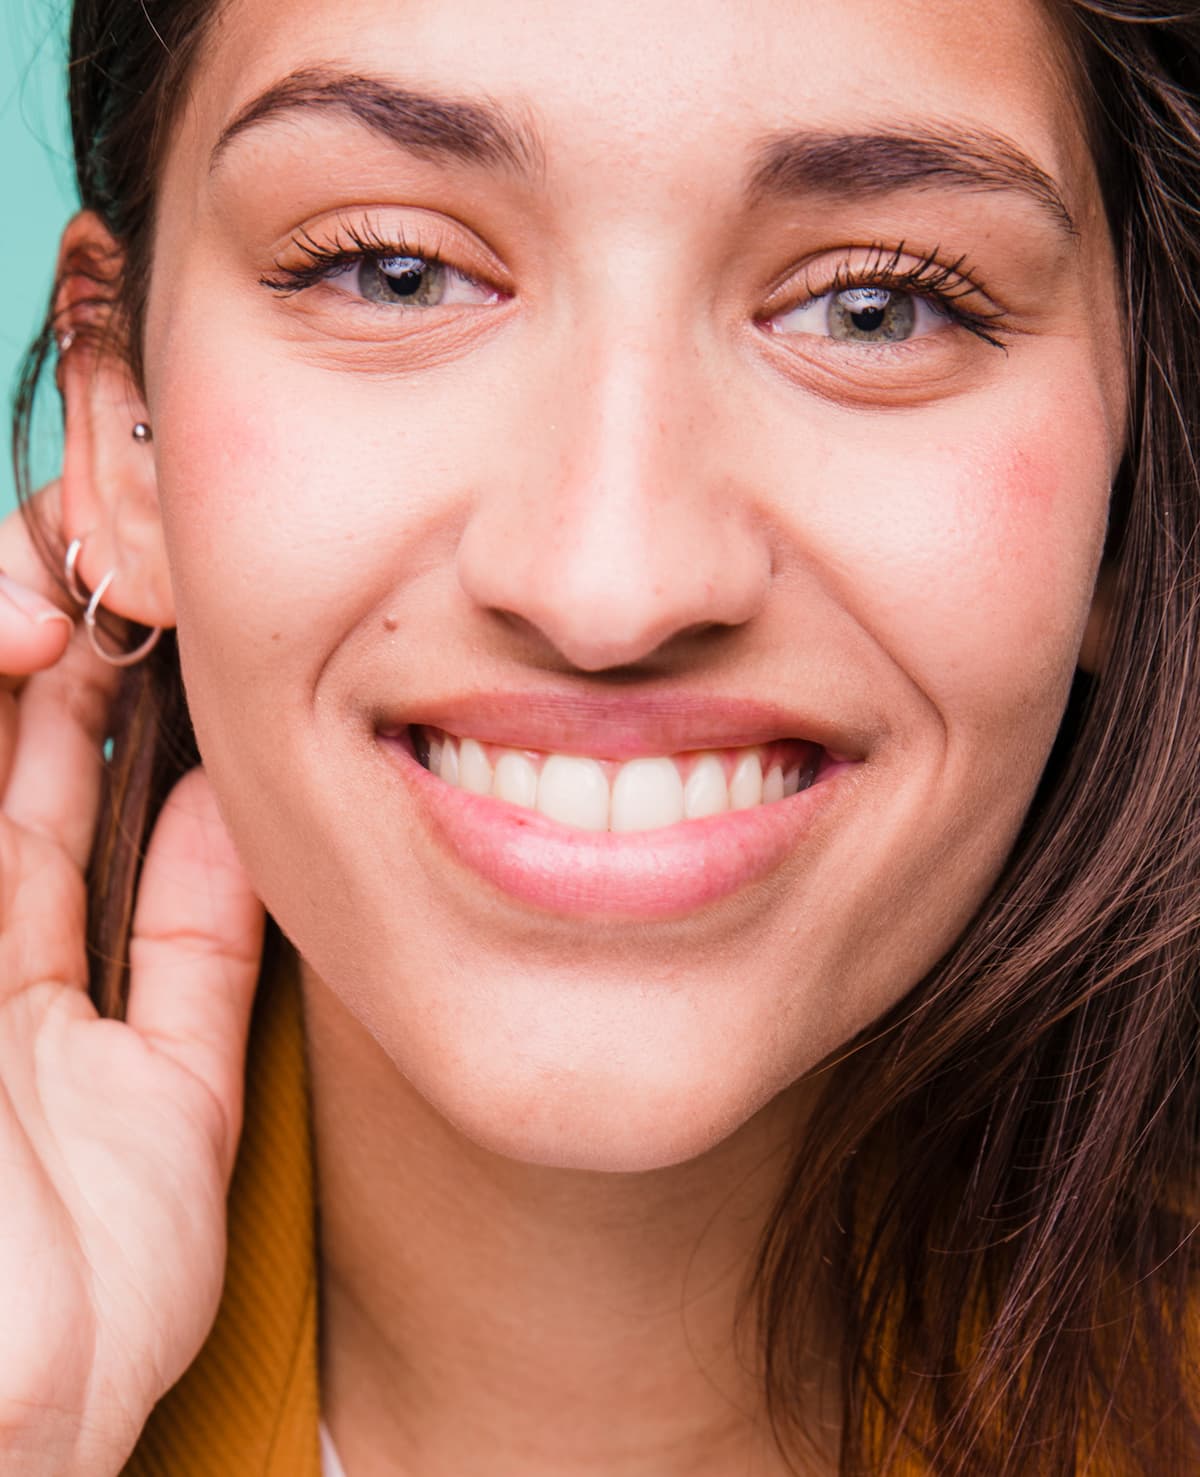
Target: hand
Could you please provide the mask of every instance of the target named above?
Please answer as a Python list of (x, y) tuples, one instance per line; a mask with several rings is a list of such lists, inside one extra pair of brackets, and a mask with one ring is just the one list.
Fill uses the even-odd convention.
[[(81, 627), (55, 610), (63, 600), (15, 514), (0, 526), (0, 902), (0, 1471), (30, 1477), (107, 1477), (121, 1469), (153, 1405), (194, 1359), (216, 1313), (225, 1262), (225, 1199), (241, 1125), (245, 1041), (262, 947), (263, 912), (237, 859), (202, 769), (187, 775), (173, 791), (151, 841), (136, 904), (127, 1022), (100, 1019), (86, 994), (84, 869), (91, 846), (99, 795), (105, 721), (119, 672), (94, 657)], [(37, 496), (40, 517), (55, 520), (59, 491), (53, 484)]]

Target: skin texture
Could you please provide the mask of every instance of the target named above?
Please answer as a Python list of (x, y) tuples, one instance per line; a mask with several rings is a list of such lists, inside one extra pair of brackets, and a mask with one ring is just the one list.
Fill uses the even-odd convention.
[[(89, 585), (116, 564), (115, 609), (146, 622), (174, 621), (204, 764), (254, 887), (304, 957), (323, 1217), (323, 1370), (330, 1421), (349, 1472), (650, 1473), (776, 1470), (730, 1330), (739, 1281), (806, 1102), (801, 1078), (905, 992), (961, 932), (1003, 864), (1052, 744), (1088, 622), (1124, 422), (1120, 319), (1098, 191), (1047, 20), (1026, 3), (738, 3), (566, 6), (547, 0), (460, 0), (400, 17), (391, 0), (231, 0), (210, 38), (166, 159), (146, 331), (144, 400), (112, 366), (94, 375), (68, 445), (65, 521), (91, 533), (81, 570)], [(506, 899), (456, 862), (429, 831), (375, 736), (377, 716), (500, 688), (535, 704), (597, 693), (761, 701), (832, 726), (850, 758), (801, 843), (768, 877), (695, 914), (651, 925), (557, 917)], [(847, 201), (833, 188), (755, 203), (745, 187), (763, 138), (799, 126), (854, 132), (930, 122), (1000, 132), (1056, 182), (1077, 227), (1069, 236), (1021, 194), (934, 185)], [(258, 93), (299, 67), (331, 64), (510, 108), (541, 140), (535, 175), (418, 157), (345, 116), (290, 116), (247, 131), (209, 168), (219, 134)], [(1002, 349), (949, 322), (895, 349), (830, 343), (785, 315), (877, 245), (962, 268), (1001, 318)], [(298, 232), (328, 241), (333, 220), (435, 250), (487, 289), (447, 309), (371, 307), (328, 281), (287, 298), (260, 280), (302, 260)], [(131, 447), (128, 425), (144, 413), (156, 428), (153, 451)]]

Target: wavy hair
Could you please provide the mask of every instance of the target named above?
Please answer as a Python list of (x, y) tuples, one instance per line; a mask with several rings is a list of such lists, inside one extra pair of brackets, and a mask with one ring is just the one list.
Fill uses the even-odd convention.
[[(823, 1095), (766, 1231), (745, 1310), (759, 1332), (769, 1408), (781, 1448), (799, 1455), (806, 1437), (795, 1414), (810, 1367), (805, 1331), (818, 1302), (840, 1326), (841, 1476), (919, 1471), (935, 1477), (1065, 1477), (1077, 1473), (1186, 1477), (1200, 1470), (1200, 1312), (1197, 1229), (1200, 1125), (1200, 33), (1200, 6), (1157, 6), (1145, 0), (1048, 0), (1069, 41), (1121, 275), (1129, 342), (1129, 443), (1113, 494), (1106, 562), (1115, 602), (1103, 671), (1077, 680), (1055, 749), (1014, 850), (988, 898), (949, 955), (825, 1070)], [(101, 216), (122, 249), (122, 263), (66, 263), (86, 275), (136, 379), (162, 149), (219, 0), (76, 0), (71, 27), (70, 108), (80, 203)], [(124, 1009), (131, 910), (146, 838), (171, 784), (198, 760), (173, 641), (165, 637), (149, 662), (126, 673), (112, 716), (104, 807), (89, 873), (91, 989), (99, 1010), (118, 1017)], [(27, 357), (13, 415), (18, 484), (28, 497), (29, 416), (55, 340), (53, 311)], [(59, 569), (61, 551), (40, 531), (48, 562)]]

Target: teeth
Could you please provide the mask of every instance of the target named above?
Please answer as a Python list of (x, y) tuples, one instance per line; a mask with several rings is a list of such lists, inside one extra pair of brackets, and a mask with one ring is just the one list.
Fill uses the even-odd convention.
[(452, 785), (458, 785), (459, 775), (458, 751), (456, 743), (448, 737), (444, 742), (442, 750), (440, 776), (444, 781)]
[(748, 751), (738, 760), (729, 784), (730, 808), (735, 810), (751, 808), (763, 802), (763, 778), (760, 758), (756, 752)]
[(594, 760), (572, 756), (553, 754), (544, 761), (538, 781), (536, 807), (543, 815), (567, 825), (594, 831), (606, 830), (609, 822), (609, 783), (601, 766)]
[(459, 752), (459, 774), (458, 783), (461, 788), (479, 794), (491, 794), (493, 780), (492, 767), (482, 747), (477, 741), (468, 738), (461, 741)]
[(720, 813), (729, 808), (729, 795), (723, 766), (717, 756), (709, 754), (702, 757), (695, 765), (684, 789), (684, 814), (686, 819), (696, 819)]
[(495, 770), (492, 793), (497, 798), (532, 809), (536, 806), (538, 775), (536, 767), (526, 756), (508, 750), (498, 760)]
[(746, 809), (791, 797), (813, 782), (815, 768), (810, 762), (784, 769), (777, 746), (771, 746), (765, 776), (763, 750), (753, 748), (715, 753), (639, 758), (621, 764), (572, 755), (523, 753), (428, 729), (419, 750), (427, 756), (427, 768), (448, 784), (542, 813), (558, 823), (589, 831), (644, 832), (733, 810)]
[(621, 766), (613, 786), (610, 828), (617, 833), (649, 830), (676, 824), (684, 819), (684, 787), (677, 767), (672, 760), (664, 757), (633, 760)]

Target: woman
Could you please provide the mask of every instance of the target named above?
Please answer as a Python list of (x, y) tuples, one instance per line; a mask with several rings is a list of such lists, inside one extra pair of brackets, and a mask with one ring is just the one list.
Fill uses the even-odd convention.
[(7, 683), (1, 1063), (7, 1212), (1, 1248), (0, 1467), (24, 1473), (317, 1473), (319, 1409), (348, 1477), (382, 1473), (1190, 1473), (1200, 1459), (1194, 1380), (1197, 966), (1197, 386), (1200, 381), (1200, 14), (1112, 2), (566, 5), (472, 0), (415, 9), (370, 0), (76, 0), (70, 96), (83, 211), (66, 229), (51, 317), (28, 365), (21, 415), (54, 348), (67, 425), (62, 475), (4, 535), (0, 656)]

